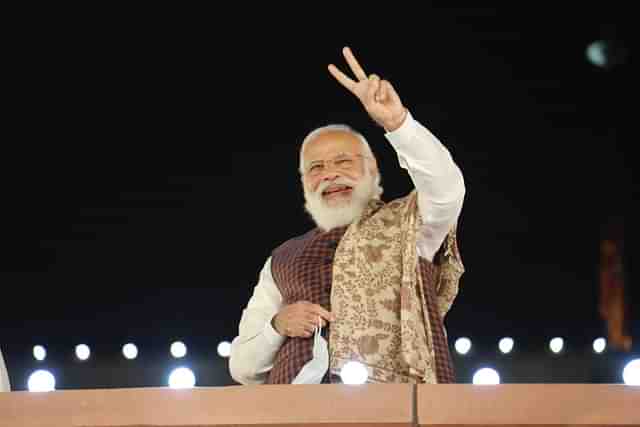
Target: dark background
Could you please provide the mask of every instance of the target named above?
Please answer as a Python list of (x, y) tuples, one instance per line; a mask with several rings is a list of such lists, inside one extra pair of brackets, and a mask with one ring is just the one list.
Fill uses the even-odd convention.
[[(605, 354), (612, 371), (601, 375), (588, 366), (575, 375), (563, 368), (526, 370), (546, 357), (544, 348), (551, 336), (564, 336), (575, 358), (589, 358), (591, 340), (606, 333), (597, 311), (599, 242), (603, 228), (612, 221), (625, 224), (625, 263), (630, 304), (635, 294), (633, 262), (636, 256), (633, 167), (637, 159), (630, 151), (637, 141), (635, 79), (638, 74), (636, 36), (630, 7), (609, 3), (590, 8), (577, 5), (560, 9), (511, 7), (477, 8), (399, 7), (393, 13), (382, 8), (347, 16), (338, 12), (324, 16), (292, 8), (287, 17), (276, 11), (227, 12), (219, 10), (156, 10), (133, 14), (123, 10), (77, 11), (83, 19), (50, 19), (46, 10), (16, 13), (5, 56), (7, 107), (1, 162), (3, 179), (0, 278), (0, 343), (16, 389), (25, 389), (27, 373), (39, 366), (30, 355), (33, 344), (47, 345), (50, 366), (58, 366), (61, 388), (162, 385), (165, 379), (148, 372), (164, 372), (169, 365), (168, 344), (182, 338), (201, 367), (203, 385), (230, 384), (225, 361), (216, 355), (217, 343), (235, 337), (240, 316), (267, 256), (275, 246), (313, 226), (305, 213), (297, 169), (299, 143), (314, 127), (335, 122), (352, 124), (368, 138), (381, 166), (385, 201), (407, 194), (412, 186), (389, 145), (354, 97), (331, 78), (325, 66), (332, 62), (347, 71), (340, 49), (349, 44), (366, 71), (391, 80), (410, 112), (448, 147), (465, 176), (467, 195), (459, 226), (459, 243), (466, 268), (457, 301), (446, 319), (450, 338), (469, 336), (478, 348), (476, 363), (493, 361), (498, 338), (511, 335), (522, 353), (521, 376), (506, 377), (512, 382), (620, 381), (618, 365), (630, 355)], [(605, 69), (591, 64), (584, 55), (588, 44), (599, 39), (609, 40), (627, 54), (612, 53), (615, 62)], [(136, 342), (142, 354), (134, 374), (114, 375), (122, 343)], [(96, 357), (82, 367), (73, 360), (73, 346), (87, 342)], [(638, 342), (638, 312), (631, 310), (630, 330)]]

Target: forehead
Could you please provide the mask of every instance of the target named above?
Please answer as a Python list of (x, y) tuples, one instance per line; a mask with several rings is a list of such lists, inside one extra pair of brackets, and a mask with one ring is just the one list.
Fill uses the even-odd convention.
[(332, 130), (320, 134), (306, 144), (303, 153), (304, 162), (310, 162), (316, 160), (329, 159), (341, 153), (361, 154), (361, 143), (357, 136), (350, 132), (338, 130)]

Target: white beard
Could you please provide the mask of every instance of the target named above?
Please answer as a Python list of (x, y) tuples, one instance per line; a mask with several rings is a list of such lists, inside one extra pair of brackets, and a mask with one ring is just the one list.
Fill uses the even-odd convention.
[[(319, 185), (315, 192), (308, 192), (305, 188), (304, 192), (305, 200), (305, 208), (319, 228), (325, 231), (350, 224), (357, 219), (361, 217), (370, 200), (375, 197), (379, 197), (381, 193), (381, 187), (379, 187), (379, 175), (373, 177), (367, 172), (358, 182), (343, 178), (339, 178), (331, 182), (324, 182)], [(350, 200), (342, 202), (335, 206), (329, 206), (322, 197), (322, 193), (329, 185), (346, 185), (353, 188)]]

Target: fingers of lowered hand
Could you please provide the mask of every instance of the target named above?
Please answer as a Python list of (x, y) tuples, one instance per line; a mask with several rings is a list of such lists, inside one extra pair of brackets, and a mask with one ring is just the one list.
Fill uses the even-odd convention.
[(313, 312), (316, 317), (319, 316), (321, 317), (327, 321), (332, 322), (330, 321), (335, 321), (335, 316), (330, 312), (326, 310), (321, 306), (319, 305), (315, 305), (314, 308)]

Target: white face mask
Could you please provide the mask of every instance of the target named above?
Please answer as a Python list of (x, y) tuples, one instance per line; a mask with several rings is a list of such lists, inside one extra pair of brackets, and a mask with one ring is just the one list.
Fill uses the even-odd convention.
[(0, 354), (0, 392), (6, 392), (10, 391), (10, 386), (8, 374), (5, 365), (2, 355), (1, 351)]
[[(322, 327), (318, 325), (315, 330), (313, 350), (313, 359), (306, 363), (292, 382), (292, 384), (320, 384), (329, 367), (329, 362), (328, 345), (325, 339), (321, 335)], [(319, 318), (319, 325), (321, 321)]]

